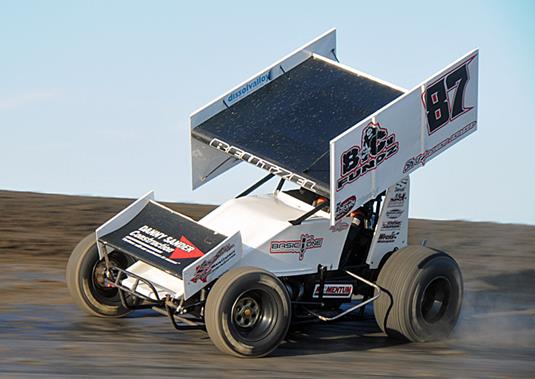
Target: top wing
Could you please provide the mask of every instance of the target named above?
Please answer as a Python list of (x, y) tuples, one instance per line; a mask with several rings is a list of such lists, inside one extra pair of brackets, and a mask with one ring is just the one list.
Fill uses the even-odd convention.
[(194, 190), (242, 161), (234, 157), (230, 157), (225, 152), (210, 147), (205, 138), (199, 138), (201, 134), (197, 127), (248, 97), (309, 58), (314, 54), (331, 57), (336, 55), (336, 29), (331, 29), (253, 76), (190, 115), (190, 122), (191, 132), (190, 137), (192, 168), (192, 185)]
[(278, 62), (217, 100), (203, 110), (192, 115), (191, 122), (193, 187), (197, 187), (241, 161), (246, 161), (324, 196), (329, 196), (329, 141), (361, 120), (403, 94), (404, 90), (339, 64), (330, 58), (335, 58), (335, 30), (325, 34), (283, 60)]
[(478, 66), (478, 51), (474, 50), (409, 91), (336, 62), (335, 30), (331, 30), (248, 80), (193, 114), (191, 120), (192, 172), (194, 188), (198, 187), (240, 162), (245, 161), (319, 194), (330, 198), (332, 224), (352, 210), (372, 199), (443, 151), (476, 130), (477, 126)]

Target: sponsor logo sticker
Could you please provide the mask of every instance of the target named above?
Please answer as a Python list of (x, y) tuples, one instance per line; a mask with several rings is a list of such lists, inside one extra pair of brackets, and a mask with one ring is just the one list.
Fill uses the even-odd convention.
[(386, 214), (387, 218), (392, 219), (396, 219), (400, 217), (404, 212), (404, 210), (403, 209), (395, 208), (396, 209), (387, 210)]
[(253, 91), (257, 89), (270, 82), (271, 78), (271, 70), (262, 74), (256, 78), (246, 84), (242, 87), (227, 96), (226, 100), (229, 104), (233, 103), (237, 101), (241, 98), (246, 96)]
[(302, 234), (299, 240), (291, 240), (271, 241), (270, 252), (272, 254), (298, 254), (300, 261), (304, 259), (304, 256), (307, 250), (316, 249), (321, 248), (324, 238), (317, 238), (313, 235), (309, 234)]
[(401, 221), (397, 220), (385, 221), (382, 224), (381, 229), (386, 230), (393, 230), (400, 229), (402, 224)]
[(394, 133), (389, 134), (387, 129), (381, 127), (379, 123), (370, 122), (362, 131), (361, 144), (352, 146), (341, 154), (340, 158), (341, 170), (340, 168), (341, 175), (337, 182), (337, 186), (336, 190), (339, 191), (349, 184), (355, 181), (369, 172), (374, 170), (385, 161), (394, 155), (399, 151), (399, 144)]
[(388, 243), (395, 242), (395, 241), (400, 233), (397, 231), (391, 231), (393, 232), (384, 233), (380, 233), (377, 243)]
[(219, 249), (214, 255), (205, 260), (195, 267), (195, 273), (191, 279), (191, 282), (196, 283), (199, 281), (206, 283), (210, 274), (218, 269), (224, 265), (236, 255), (235, 246), (234, 244), (226, 244)]
[(405, 192), (407, 187), (408, 179), (405, 178), (396, 183), (395, 188), (395, 192)]
[(390, 208), (394, 208), (401, 207), (403, 206), (407, 196), (406, 193), (400, 192), (397, 193), (396, 192), (392, 198), (391, 197), (388, 206)]
[(343, 231), (349, 228), (349, 223), (342, 221), (337, 221), (334, 226), (332, 226), (329, 228), (331, 232), (338, 232)]
[(210, 141), (209, 146), (213, 147), (230, 155), (236, 158), (247, 162), (267, 171), (272, 174), (279, 176), (302, 187), (313, 191), (317, 183), (308, 179), (307, 179), (302, 176), (289, 171), (270, 162), (255, 156), (243, 150), (218, 139), (216, 137)]
[[(352, 294), (353, 290), (353, 284), (324, 284), (323, 297), (326, 298), (350, 298)], [(319, 284), (316, 284), (314, 290), (313, 295), (314, 299), (319, 297)]]
[(191, 242), (186, 236), (182, 236), (178, 239), (167, 234), (153, 227), (144, 224), (142, 227), (132, 231), (122, 238), (122, 241), (148, 253), (159, 257), (170, 263), (177, 264), (177, 260), (186, 258), (199, 258), (205, 254)]
[(426, 162), (439, 152), (444, 149), (449, 145), (454, 142), (465, 134), (477, 128), (477, 121), (473, 121), (454, 133), (449, 137), (443, 140), (436, 145), (422, 153), (407, 160), (404, 166), (403, 173), (407, 173), (416, 167), (420, 165), (424, 166)]
[(337, 203), (336, 208), (335, 219), (338, 220), (344, 217), (345, 216), (352, 210), (356, 203), (356, 196), (350, 196), (350, 197), (341, 202)]

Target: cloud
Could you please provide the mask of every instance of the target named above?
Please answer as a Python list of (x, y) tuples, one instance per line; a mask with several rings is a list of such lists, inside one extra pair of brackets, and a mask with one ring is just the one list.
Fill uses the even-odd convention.
[(11, 110), (19, 108), (37, 103), (51, 100), (59, 98), (62, 94), (60, 90), (56, 89), (35, 89), (24, 93), (10, 96), (6, 97), (0, 98), (0, 111)]

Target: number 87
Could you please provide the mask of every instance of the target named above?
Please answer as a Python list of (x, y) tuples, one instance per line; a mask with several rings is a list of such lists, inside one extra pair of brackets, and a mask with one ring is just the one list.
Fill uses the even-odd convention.
[[(464, 106), (464, 91), (469, 78), (467, 67), (473, 57), (453, 71), (445, 75), (436, 82), (427, 88), (423, 96), (429, 128), (429, 134), (431, 134), (449, 122), (473, 108)], [(452, 103), (450, 100), (448, 92), (456, 88)]]

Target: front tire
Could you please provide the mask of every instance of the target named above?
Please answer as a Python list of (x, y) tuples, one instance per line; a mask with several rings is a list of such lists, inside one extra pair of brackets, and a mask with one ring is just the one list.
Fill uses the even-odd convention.
[(394, 253), (386, 262), (379, 274), (377, 283), (385, 292), (374, 302), (374, 311), (376, 320), (381, 329), (389, 336), (416, 342), (422, 342), (436, 340), (447, 337), (453, 329), (458, 319), (462, 303), (463, 285), (461, 272), (455, 260), (446, 253), (437, 251), (421, 246), (409, 246)]
[[(95, 234), (91, 233), (78, 243), (72, 252), (67, 265), (66, 274), (66, 283), (72, 298), (78, 307), (84, 311), (94, 316), (115, 318), (125, 316), (131, 311), (122, 305), (117, 289), (104, 286), (104, 272), (106, 268), (104, 261), (99, 259)], [(114, 252), (109, 255), (110, 262), (115, 265), (124, 269), (128, 266), (129, 260), (125, 255), (118, 252)]]
[(219, 278), (209, 293), (205, 309), (205, 322), (207, 331), (215, 346), (223, 352), (240, 357), (259, 357), (267, 355), (275, 349), (285, 337), (291, 321), (291, 304), (286, 288), (280, 280), (267, 271), (253, 267), (240, 267), (229, 271)]

